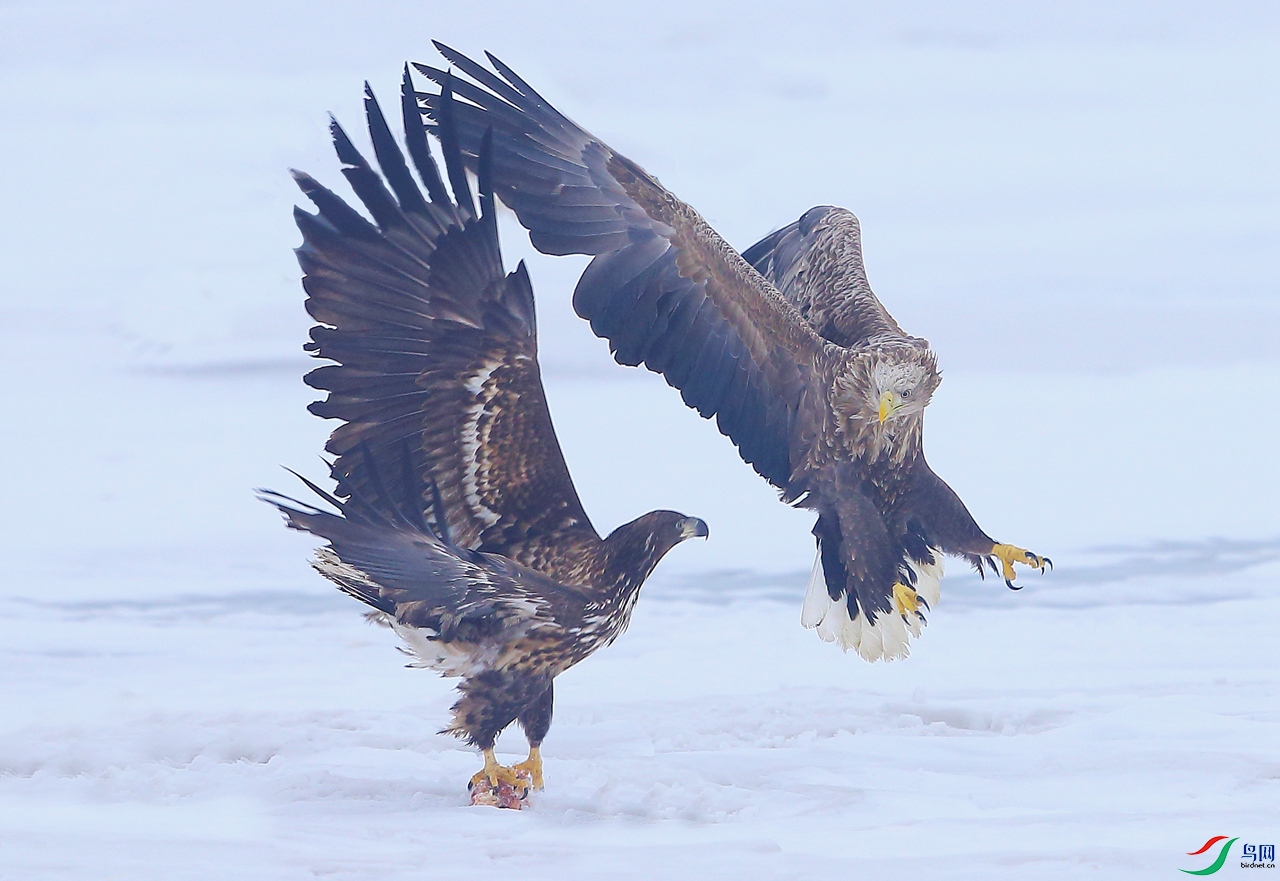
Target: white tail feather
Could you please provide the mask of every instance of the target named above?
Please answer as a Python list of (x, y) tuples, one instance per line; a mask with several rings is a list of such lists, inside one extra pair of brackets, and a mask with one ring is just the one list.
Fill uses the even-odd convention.
[(822, 621), (831, 602), (826, 585), (820, 550), (816, 555), (814, 564), (808, 584), (801, 615), (801, 622), (804, 627), (811, 629), (818, 626)]
[(908, 565), (916, 576), (915, 591), (932, 609), (940, 600), (940, 583), (944, 574), (944, 563), (942, 554), (936, 549), (931, 549), (935, 562), (931, 564), (920, 564), (908, 557)]
[[(812, 571), (801, 612), (801, 622), (804, 627), (815, 630), (824, 642), (837, 642), (844, 651), (852, 649), (866, 661), (889, 660), (908, 657), (910, 650), (910, 639), (920, 637), (925, 621), (922, 608), (920, 615), (908, 612), (906, 616), (892, 612), (879, 614), (873, 624), (868, 625), (865, 615), (860, 613), (850, 619), (847, 600), (844, 595), (833, 601), (829, 595), (819, 552)], [(908, 564), (916, 578), (914, 588), (918, 597), (931, 609), (939, 602), (943, 565), (941, 553), (932, 548), (935, 563), (922, 565), (908, 559)]]
[(474, 675), (493, 666), (495, 651), (491, 648), (487, 649), (473, 644), (444, 642), (434, 638), (437, 634), (433, 630), (406, 625), (388, 617), (389, 624), (405, 644), (404, 651), (415, 659), (408, 667), (433, 669), (447, 677), (462, 677)]

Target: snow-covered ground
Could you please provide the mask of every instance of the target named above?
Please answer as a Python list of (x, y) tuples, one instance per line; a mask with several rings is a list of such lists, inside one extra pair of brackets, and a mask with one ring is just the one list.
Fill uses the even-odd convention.
[[(1280, 17), (1266, 5), (1095, 3), (1044, 10), (1020, 4), (816, 4), (786, 16), (738, 3), (635, 6), (453, 4), (47, 4), (0, 5), (0, 167), (0, 349), (9, 368), (0, 419), (4, 474), (0, 637), (0, 878), (606, 877), (1161, 878), (1208, 861), (1183, 855), (1218, 833), (1267, 844), (1280, 837), (1280, 467), (1280, 294)], [(281, 463), (318, 475), (326, 425), (305, 414), (303, 336), (288, 165), (338, 183), (324, 131), (328, 109), (357, 131), (362, 78), (389, 99), (403, 58), (430, 60), (429, 38), (498, 53), (562, 108), (646, 166), (742, 247), (816, 203), (846, 204), (862, 216), (871, 281), (905, 327), (934, 341), (947, 375), (928, 418), (928, 455), (992, 534), (1054, 556), (1058, 569), (1015, 594), (952, 566), (929, 626), (907, 661), (869, 666), (799, 628), (799, 605), (812, 551), (808, 515), (788, 510), (658, 378), (615, 367), (567, 303), (579, 262), (531, 256), (552, 414), (586, 507), (602, 530), (654, 507), (674, 507), (709, 521), (712, 540), (677, 548), (646, 587), (628, 634), (561, 678), (547, 756), (548, 787), (524, 813), (466, 807), (464, 784), (479, 762), (454, 740), (435, 735), (452, 700), (449, 682), (405, 667), (390, 638), (305, 565), (310, 546), (251, 496), (253, 486), (291, 487)], [(531, 255), (508, 223), (508, 259)], [(499, 749), (515, 757), (524, 745), (514, 732)]]

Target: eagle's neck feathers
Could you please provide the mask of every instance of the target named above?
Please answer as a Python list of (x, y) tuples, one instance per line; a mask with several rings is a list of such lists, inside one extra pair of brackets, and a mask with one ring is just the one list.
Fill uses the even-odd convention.
[(637, 591), (661, 559), (678, 541), (678, 536), (666, 521), (668, 512), (654, 511), (615, 529), (603, 542), (604, 560), (603, 580), (608, 589), (621, 595)]

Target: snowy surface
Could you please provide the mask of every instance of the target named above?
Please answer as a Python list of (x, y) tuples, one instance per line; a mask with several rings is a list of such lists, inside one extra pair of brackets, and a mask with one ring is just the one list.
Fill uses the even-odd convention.
[[(783, 16), (734, 4), (627, 6), (454, 4), (86, 4), (0, 4), (0, 166), (0, 349), (9, 368), (0, 426), (6, 476), (0, 539), (0, 878), (849, 877), (869, 878), (1161, 878), (1204, 865), (1183, 855), (1214, 835), (1280, 839), (1280, 467), (1280, 261), (1280, 18), (1269, 5), (1080, 3), (1049, 12), (1018, 4), (827, 4)], [(253, 486), (291, 487), (279, 463), (317, 475), (326, 425), (305, 414), (303, 335), (288, 165), (338, 183), (324, 128), (328, 109), (357, 131), (362, 79), (390, 98), (403, 58), (430, 60), (428, 37), (499, 54), (569, 113), (653, 171), (741, 247), (819, 202), (847, 205), (862, 217), (871, 280), (899, 321), (937, 347), (947, 377), (928, 413), (928, 456), (994, 536), (1052, 555), (1059, 568), (1015, 594), (951, 565), (940, 605), (907, 661), (869, 666), (799, 628), (799, 605), (812, 554), (809, 515), (787, 509), (658, 378), (616, 367), (567, 305), (579, 261), (532, 257), (513, 223), (503, 228), (509, 261), (529, 255), (541, 315), (542, 356), (557, 429), (587, 509), (603, 531), (657, 506), (705, 517), (713, 537), (675, 550), (646, 588), (627, 635), (559, 680), (544, 793), (523, 813), (467, 808), (463, 786), (479, 761), (439, 729), (452, 699), (449, 682), (404, 667), (391, 638), (306, 567), (309, 545), (251, 496)], [(524, 746), (514, 732), (499, 749), (514, 759)]]

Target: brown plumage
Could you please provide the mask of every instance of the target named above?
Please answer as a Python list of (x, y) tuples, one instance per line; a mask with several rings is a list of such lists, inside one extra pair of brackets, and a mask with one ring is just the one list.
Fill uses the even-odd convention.
[(997, 544), (980, 529), (956, 494), (928, 467), (921, 446), (922, 414), (941, 378), (927, 341), (905, 334), (873, 294), (863, 269), (857, 220), (842, 209), (818, 208), (741, 255), (727, 244), (696, 212), (663, 188), (652, 176), (562, 115), (498, 59), (489, 54), (492, 70), (438, 43), (441, 52), (465, 79), (426, 65), (414, 66), (443, 89), (417, 95), (426, 117), (438, 124), (452, 116), (463, 153), (474, 166), (482, 138), (491, 132), (493, 191), (515, 211), (537, 249), (550, 254), (582, 253), (593, 257), (574, 291), (574, 307), (610, 345), (617, 361), (660, 372), (704, 418), (713, 418), (747, 462), (779, 490), (784, 500), (817, 511), (818, 558), (803, 612), (803, 623), (869, 659), (903, 657), (936, 597), (942, 554), (961, 555), (980, 566), (997, 558), (1011, 587), (1014, 561), (1043, 568), (1045, 560), (1014, 546)]
[(503, 271), (487, 162), (480, 159), (480, 210), (476, 209), (446, 113), (441, 131), (451, 198), (431, 156), (405, 71), (405, 143), (428, 192), (424, 198), (367, 85), (365, 109), (382, 176), (360, 155), (335, 120), (331, 129), (344, 174), (375, 222), (371, 223), (308, 175), (295, 172), (296, 181), (320, 212), (294, 211), (305, 242), (298, 250), (308, 311), (317, 321), (306, 349), (335, 363), (312, 370), (305, 382), (329, 395), (309, 407), (316, 415), (343, 421), (329, 437), (335, 495), (307, 484), (337, 509), (336, 514), (270, 492), (263, 496), (284, 511), (289, 525), (327, 540), (314, 566), (344, 591), (366, 603), (405, 639), (418, 664), (463, 678), (449, 731), (484, 750), (490, 783), (513, 782), (491, 755), (497, 733), (518, 718), (530, 741), (531, 759), (523, 766), (540, 786), (539, 746), (551, 722), (553, 678), (624, 631), (642, 582), (671, 547), (689, 537), (707, 535), (706, 523), (673, 511), (652, 511), (600, 538), (581, 506), (557, 442), (540, 377), (532, 289), (523, 263), (508, 275)]

